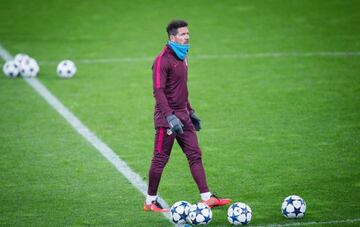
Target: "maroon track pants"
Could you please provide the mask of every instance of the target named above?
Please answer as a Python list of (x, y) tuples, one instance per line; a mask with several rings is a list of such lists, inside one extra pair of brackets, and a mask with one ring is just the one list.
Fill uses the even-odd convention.
[(157, 195), (158, 188), (163, 170), (169, 159), (174, 141), (176, 139), (186, 156), (188, 161), (192, 176), (197, 185), (198, 189), (200, 193), (209, 192), (208, 188), (205, 173), (202, 162), (201, 151), (199, 147), (196, 133), (191, 121), (190, 117), (185, 117), (180, 119), (184, 125), (184, 133), (179, 135), (172, 134), (168, 136), (166, 128), (157, 128), (156, 130), (154, 148), (153, 156), (149, 172), (149, 176), (148, 195)]

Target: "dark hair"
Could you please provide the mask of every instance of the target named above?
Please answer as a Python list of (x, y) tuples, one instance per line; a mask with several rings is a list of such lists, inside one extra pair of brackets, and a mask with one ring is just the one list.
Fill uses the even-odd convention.
[(166, 30), (168, 34), (168, 37), (170, 37), (170, 35), (176, 35), (177, 33), (177, 29), (183, 27), (187, 27), (188, 25), (188, 23), (186, 21), (182, 20), (172, 20), (167, 26)]

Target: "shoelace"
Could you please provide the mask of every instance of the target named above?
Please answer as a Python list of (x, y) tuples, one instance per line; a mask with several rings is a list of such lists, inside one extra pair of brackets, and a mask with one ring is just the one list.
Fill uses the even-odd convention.
[(220, 198), (214, 193), (209, 197), (213, 197), (217, 199)]
[(220, 199), (215, 193), (210, 196), (211, 197), (212, 197), (219, 201), (220, 201)]
[(162, 205), (156, 200), (152, 202), (154, 205), (161, 209), (163, 209)]

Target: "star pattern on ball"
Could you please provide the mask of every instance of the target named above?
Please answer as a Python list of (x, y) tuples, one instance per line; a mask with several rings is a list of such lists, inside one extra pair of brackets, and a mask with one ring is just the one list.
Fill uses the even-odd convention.
[(240, 223), (243, 225), (247, 225), (249, 223), (247, 219), (243, 222)]
[(288, 216), (289, 213), (286, 209), (286, 208), (282, 210), (283, 215)]
[(191, 222), (193, 223), (191, 224), (198, 225), (199, 223), (201, 223), (196, 220), (196, 215), (195, 217)]
[(185, 212), (181, 213), (183, 214), (179, 214), (181, 218), (181, 219), (186, 220), (186, 219), (188, 215), (187, 216)]
[(236, 215), (232, 214), (234, 215), (229, 216), (230, 219), (231, 217), (232, 223), (234, 223), (240, 221), (238, 220)]
[(292, 204), (293, 204), (294, 199), (291, 198), (293, 197), (288, 197), (290, 198), (286, 200), (287, 204), (287, 205)]
[(248, 207), (246, 207), (242, 209), (242, 214), (243, 214), (247, 215), (249, 212), (247, 208)]
[(197, 217), (198, 214), (201, 214), (202, 215), (201, 211), (203, 210), (201, 209), (198, 207), (197, 207), (195, 211)]
[(294, 207), (294, 209), (293, 213), (297, 216), (299, 216), (297, 215), (302, 213), (300, 209), (301, 209), (301, 205), (299, 208)]
[(208, 216), (204, 216), (205, 221), (204, 219), (204, 221), (206, 224), (210, 222), (211, 220), (212, 219)]

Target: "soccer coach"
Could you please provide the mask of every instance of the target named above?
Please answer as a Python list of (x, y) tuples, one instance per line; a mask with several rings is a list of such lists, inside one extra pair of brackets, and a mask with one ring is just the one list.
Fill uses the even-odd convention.
[(144, 207), (144, 211), (164, 212), (169, 211), (161, 206), (157, 200), (157, 192), (163, 170), (169, 159), (175, 138), (187, 157), (192, 176), (198, 188), (202, 201), (211, 207), (226, 205), (232, 201), (228, 199), (222, 199), (217, 197), (209, 191), (203, 166), (202, 161), (201, 151), (199, 147), (196, 132), (201, 129), (200, 120), (196, 115), (190, 104), (188, 97), (188, 89), (187, 85), (188, 75), (187, 55), (189, 50), (189, 31), (187, 22), (182, 20), (173, 20), (168, 25), (166, 29), (169, 39), (166, 45), (161, 52), (156, 58), (152, 67), (153, 89), (153, 95), (155, 99), (154, 124), (156, 132), (154, 145), (153, 156), (149, 172), (149, 181), (147, 195)]

